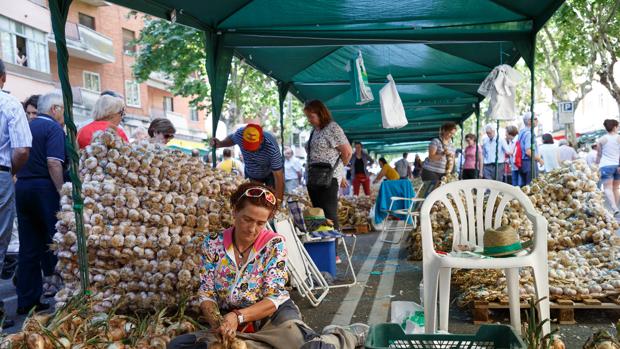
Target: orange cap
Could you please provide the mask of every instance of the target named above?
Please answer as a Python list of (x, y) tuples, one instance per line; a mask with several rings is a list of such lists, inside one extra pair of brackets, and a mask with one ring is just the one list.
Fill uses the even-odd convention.
[(245, 150), (253, 152), (258, 150), (263, 142), (264, 138), (263, 130), (261, 126), (256, 124), (248, 124), (245, 128), (243, 132), (243, 140), (242, 145)]

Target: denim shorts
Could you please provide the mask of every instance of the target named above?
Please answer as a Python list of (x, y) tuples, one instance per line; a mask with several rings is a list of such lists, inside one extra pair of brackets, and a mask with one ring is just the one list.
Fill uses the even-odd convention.
[(600, 168), (601, 180), (601, 181), (612, 180), (610, 179), (616, 180), (620, 180), (620, 173), (618, 173), (618, 166), (605, 166)]

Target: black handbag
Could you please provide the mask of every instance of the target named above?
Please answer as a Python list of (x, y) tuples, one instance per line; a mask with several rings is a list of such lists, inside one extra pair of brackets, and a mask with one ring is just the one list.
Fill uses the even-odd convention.
[[(339, 155), (338, 158), (333, 165), (329, 163), (320, 162), (309, 164), (308, 169), (308, 175), (307, 179), (308, 183), (308, 186), (328, 188), (332, 184), (332, 180), (335, 168), (340, 160), (341, 160)], [(310, 138), (308, 142), (308, 158), (310, 158), (311, 150), (311, 144), (314, 132), (314, 129), (311, 133)]]

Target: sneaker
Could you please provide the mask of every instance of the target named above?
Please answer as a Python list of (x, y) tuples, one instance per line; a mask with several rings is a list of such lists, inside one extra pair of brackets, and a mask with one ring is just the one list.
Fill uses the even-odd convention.
[(336, 256), (335, 260), (335, 264), (341, 264), (342, 262), (341, 258), (338, 256)]
[(321, 333), (325, 335), (328, 334), (332, 334), (338, 329), (342, 329), (351, 333), (356, 336), (356, 340), (355, 347), (364, 347), (369, 330), (370, 327), (368, 325), (360, 323), (356, 323), (346, 326), (330, 325), (325, 327)]

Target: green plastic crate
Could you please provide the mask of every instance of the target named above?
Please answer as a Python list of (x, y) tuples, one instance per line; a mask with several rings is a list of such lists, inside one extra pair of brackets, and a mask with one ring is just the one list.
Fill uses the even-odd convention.
[(398, 324), (388, 323), (372, 325), (366, 342), (365, 347), (369, 349), (385, 349), (389, 348), (402, 349), (508, 349), (526, 348), (521, 339), (510, 326), (502, 325), (482, 325), (476, 334), (472, 335), (448, 334), (419, 334), (407, 335)]

